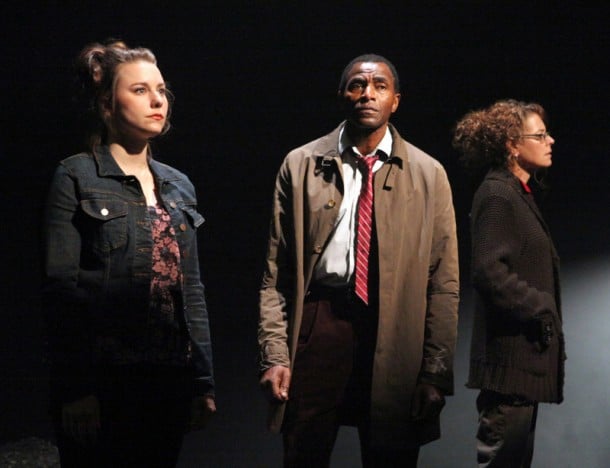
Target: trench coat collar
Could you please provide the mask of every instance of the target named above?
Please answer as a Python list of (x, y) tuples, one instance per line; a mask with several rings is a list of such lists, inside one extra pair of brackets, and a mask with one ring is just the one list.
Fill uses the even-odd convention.
[[(312, 151), (312, 156), (316, 162), (316, 174), (328, 168), (337, 167), (342, 175), (341, 162), (342, 155), (339, 152), (338, 143), (341, 130), (345, 125), (347, 121), (344, 121), (330, 133), (320, 139)], [(408, 159), (407, 145), (393, 125), (389, 122), (388, 126), (393, 140), (391, 153), (386, 160), (386, 163), (396, 164), (401, 169), (406, 166)]]

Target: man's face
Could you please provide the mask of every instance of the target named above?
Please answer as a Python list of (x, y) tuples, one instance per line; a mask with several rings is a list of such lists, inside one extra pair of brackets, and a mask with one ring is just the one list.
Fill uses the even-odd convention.
[(358, 62), (352, 67), (347, 76), (345, 90), (339, 92), (339, 96), (343, 103), (348, 122), (357, 128), (367, 131), (373, 131), (386, 126), (391, 116), (397, 110), (400, 99), (400, 94), (396, 92), (393, 75), (389, 67), (384, 62)]

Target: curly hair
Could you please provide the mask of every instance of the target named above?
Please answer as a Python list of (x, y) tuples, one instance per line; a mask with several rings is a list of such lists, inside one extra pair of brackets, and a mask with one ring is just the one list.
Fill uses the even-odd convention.
[[(89, 124), (88, 135), (88, 144), (91, 149), (107, 139), (107, 128), (102, 116), (103, 105), (109, 102), (114, 103), (114, 94), (118, 76), (117, 69), (122, 64), (143, 61), (157, 65), (156, 58), (150, 49), (139, 47), (130, 49), (122, 40), (114, 39), (109, 39), (101, 43), (91, 43), (83, 48), (75, 61), (75, 67), (82, 94), (87, 101), (87, 108)], [(171, 113), (171, 107), (173, 100), (173, 95), (166, 89), (168, 100), (168, 115), (161, 134), (166, 133), (170, 127), (169, 117)]]
[(538, 114), (546, 123), (546, 114), (542, 106), (536, 103), (528, 103), (511, 99), (498, 101), (487, 108), (469, 112), (457, 122), (452, 143), (453, 147), (460, 153), (460, 160), (466, 169), (474, 176), (490, 168), (507, 167), (510, 154), (506, 143), (517, 141), (520, 137), (523, 130), (525, 120), (532, 114)]

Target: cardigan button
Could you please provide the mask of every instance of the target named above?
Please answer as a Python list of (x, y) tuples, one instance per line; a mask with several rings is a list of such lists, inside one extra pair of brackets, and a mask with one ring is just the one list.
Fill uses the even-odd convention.
[(320, 254), (322, 251), (322, 246), (318, 245), (317, 244), (314, 248), (314, 252), (318, 254)]

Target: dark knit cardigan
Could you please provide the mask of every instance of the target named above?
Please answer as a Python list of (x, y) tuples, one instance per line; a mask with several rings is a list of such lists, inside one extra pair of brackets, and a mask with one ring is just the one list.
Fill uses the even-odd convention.
[(469, 378), (466, 386), (471, 388), (486, 389), (509, 395), (516, 395), (531, 401), (548, 402), (561, 402), (563, 398), (564, 364), (565, 358), (559, 283), (559, 260), (548, 229), (531, 194), (526, 192), (518, 179), (506, 169), (494, 169), (489, 172), (474, 195), (471, 213), (472, 253), (472, 277), (476, 300), (471, 349)]

